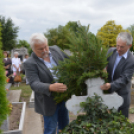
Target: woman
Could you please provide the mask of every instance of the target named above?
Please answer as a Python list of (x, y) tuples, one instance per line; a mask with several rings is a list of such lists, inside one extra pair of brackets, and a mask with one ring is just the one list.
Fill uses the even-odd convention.
[(4, 61), (4, 67), (6, 70), (6, 75), (7, 77), (12, 74), (11, 68), (12, 62), (10, 58), (8, 58), (8, 53), (5, 51), (3, 52), (4, 56), (3, 63)]
[(19, 53), (18, 52), (14, 52), (14, 57), (12, 58), (12, 62), (14, 75), (16, 75), (17, 72), (20, 72), (20, 67), (21, 63), (20, 58), (18, 58)]
[[(18, 58), (19, 53), (18, 52), (14, 52), (14, 57), (12, 59), (13, 73), (14, 76), (18, 75), (20, 73), (21, 69), (20, 70), (21, 63), (20, 58)], [(19, 75), (17, 78), (17, 81), (15, 76), (14, 78), (14, 82), (17, 83), (13, 86), (17, 86), (15, 85), (17, 84), (19, 88), (19, 83), (21, 80)], [(19, 76), (19, 81), (18, 79)]]
[(3, 53), (4, 57), (3, 61), (4, 63), (4, 67), (6, 71), (5, 73), (8, 78), (7, 80), (9, 80), (6, 82), (14, 84), (14, 81), (12, 76), (12, 72), (11, 68), (12, 62), (10, 58), (8, 58), (8, 54), (5, 50)]

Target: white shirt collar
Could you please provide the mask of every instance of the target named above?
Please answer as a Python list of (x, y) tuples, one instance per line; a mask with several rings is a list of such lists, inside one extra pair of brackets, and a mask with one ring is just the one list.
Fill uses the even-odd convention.
[[(52, 57), (52, 55), (50, 51), (49, 52), (49, 56)], [(38, 58), (43, 61), (44, 61), (44, 59), (39, 57)]]

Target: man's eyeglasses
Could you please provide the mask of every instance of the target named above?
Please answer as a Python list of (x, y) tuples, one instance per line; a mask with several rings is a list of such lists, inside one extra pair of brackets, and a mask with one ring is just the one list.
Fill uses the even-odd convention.
[(117, 48), (124, 49), (126, 47), (124, 46), (116, 45)]

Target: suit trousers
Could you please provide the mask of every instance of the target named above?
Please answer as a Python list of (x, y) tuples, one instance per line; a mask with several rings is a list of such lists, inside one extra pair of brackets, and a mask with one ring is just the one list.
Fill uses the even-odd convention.
[(68, 111), (65, 106), (65, 102), (64, 101), (58, 104), (57, 105), (56, 111), (55, 111), (54, 115), (50, 116), (43, 116), (44, 118), (44, 134), (56, 134), (56, 128), (57, 130), (57, 134), (58, 134), (58, 131), (63, 129), (63, 128), (69, 124), (69, 115)]
[(120, 108), (119, 107), (118, 112), (122, 111), (120, 112), (123, 114), (127, 119), (129, 115), (129, 107), (123, 107), (125, 108)]

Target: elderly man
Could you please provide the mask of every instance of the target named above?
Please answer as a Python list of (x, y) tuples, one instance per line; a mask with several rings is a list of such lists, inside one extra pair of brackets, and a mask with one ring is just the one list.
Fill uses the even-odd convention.
[[(62, 83), (56, 83), (52, 84), (55, 78), (56, 78), (53, 73), (53, 70), (51, 69), (53, 66), (57, 66), (59, 61), (63, 61), (65, 57), (66, 58), (69, 58), (56, 46), (48, 46), (47, 38), (42, 34), (38, 33), (36, 33), (31, 36), (30, 41), (30, 45), (33, 51), (30, 58), (29, 58), (24, 62), (24, 66), (26, 74), (26, 76), (32, 89), (35, 93), (35, 111), (38, 113), (43, 115), (44, 119), (44, 134), (56, 134), (56, 127), (58, 131), (62, 130), (67, 124), (68, 126), (69, 120), (68, 111), (65, 106), (65, 102), (62, 102), (58, 104), (54, 101), (54, 96), (52, 96), (52, 92), (57, 92), (61, 93), (67, 90), (67, 86)], [(58, 129), (57, 127), (58, 124)]]
[(121, 107), (120, 106), (118, 110), (119, 112), (121, 111), (124, 116), (127, 117), (128, 117), (129, 112), (130, 100), (131, 82), (131, 80), (134, 70), (134, 58), (132, 54), (129, 50), (132, 45), (133, 38), (132, 37), (129, 33), (125, 32), (122, 32), (118, 34), (116, 41), (116, 48), (110, 48), (108, 52), (108, 54), (112, 52), (113, 52), (111, 56), (108, 59), (108, 64), (107, 68), (108, 76), (109, 83), (103, 85), (102, 84), (100, 88), (103, 90), (107, 90), (110, 92), (108, 93), (117, 92), (117, 94), (123, 97), (124, 102)]

